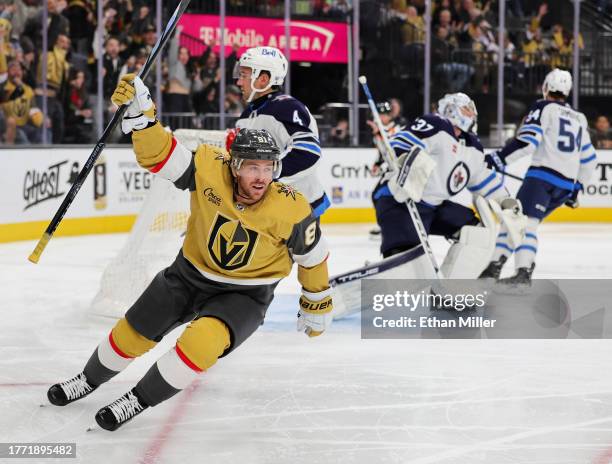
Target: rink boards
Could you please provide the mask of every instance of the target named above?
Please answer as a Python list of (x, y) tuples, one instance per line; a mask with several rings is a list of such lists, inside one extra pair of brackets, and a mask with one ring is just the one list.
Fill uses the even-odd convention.
[[(0, 201), (0, 242), (35, 239), (40, 237), (90, 153), (89, 149), (64, 147), (37, 149), (2, 149), (3, 173)], [(77, 235), (93, 233), (124, 232), (130, 229), (152, 183), (152, 174), (142, 169), (136, 164), (133, 152), (130, 148), (112, 148), (107, 148), (89, 176), (57, 231), (55, 235)], [(375, 222), (375, 217), (370, 198), (371, 192), (379, 179), (370, 169), (377, 156), (375, 149), (326, 148), (322, 156), (319, 174), (333, 206), (323, 217), (324, 223), (355, 222)], [(598, 164), (594, 175), (581, 198), (581, 208), (575, 210), (565, 207), (559, 209), (547, 220), (565, 222), (612, 222), (612, 151), (598, 151)], [(509, 172), (521, 176), (528, 167), (528, 158), (510, 166)], [(514, 193), (519, 187), (519, 181), (507, 178), (506, 185)], [(457, 201), (468, 204), (471, 198), (464, 189)]]

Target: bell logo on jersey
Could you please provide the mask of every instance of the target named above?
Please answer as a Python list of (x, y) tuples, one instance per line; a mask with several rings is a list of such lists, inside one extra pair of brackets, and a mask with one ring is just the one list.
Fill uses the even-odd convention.
[(466, 164), (460, 161), (452, 170), (448, 178), (447, 183), (447, 187), (449, 194), (454, 195), (460, 192), (467, 184), (469, 180), (470, 176), (469, 170)]
[(213, 260), (218, 266), (225, 270), (235, 270), (248, 265), (258, 238), (258, 233), (243, 226), (239, 220), (232, 220), (218, 213), (217, 214), (208, 241), (208, 249)]

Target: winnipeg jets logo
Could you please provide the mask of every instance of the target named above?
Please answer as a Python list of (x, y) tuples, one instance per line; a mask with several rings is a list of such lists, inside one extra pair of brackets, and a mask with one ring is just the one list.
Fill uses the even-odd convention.
[(258, 233), (243, 226), (239, 220), (233, 220), (217, 213), (207, 244), (210, 255), (214, 262), (221, 268), (225, 270), (235, 270), (245, 266), (249, 263), (256, 245), (258, 237)]
[(454, 195), (458, 193), (466, 186), (468, 182), (470, 177), (470, 173), (467, 165), (463, 162), (458, 162), (451, 171), (447, 180), (447, 189), (450, 195)]
[(296, 200), (296, 190), (292, 187), (288, 185), (284, 184), (279, 184), (278, 193), (284, 193), (287, 197), (291, 196), (293, 200)]

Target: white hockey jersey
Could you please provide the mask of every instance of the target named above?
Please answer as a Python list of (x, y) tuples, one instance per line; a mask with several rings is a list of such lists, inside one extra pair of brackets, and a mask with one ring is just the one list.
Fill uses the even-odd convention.
[(511, 140), (499, 153), (500, 158), (506, 162), (510, 163), (524, 156), (533, 155), (531, 165), (525, 176), (541, 179), (558, 187), (570, 190), (575, 190), (577, 181), (583, 184), (589, 180), (596, 166), (596, 153), (590, 139), (587, 120), (583, 113), (573, 109), (569, 104), (546, 100), (538, 100), (531, 108), (522, 125), (517, 132), (515, 139)]
[[(398, 157), (409, 150), (415, 145), (420, 147), (428, 153), (437, 163), (435, 168), (428, 180), (424, 190), (422, 202), (428, 205), (436, 206), (456, 195), (467, 187), (470, 192), (481, 195), (487, 198), (496, 198), (505, 197), (509, 195), (503, 184), (503, 179), (494, 171), (488, 168), (484, 160), (483, 148), (477, 136), (473, 134), (462, 131), (459, 137), (455, 136), (454, 128), (448, 120), (433, 114), (429, 114), (416, 119), (408, 128), (401, 131), (394, 135), (390, 141), (391, 146)], [(391, 195), (387, 183), (390, 174), (386, 174), (373, 193), (374, 199), (384, 196)]]
[(279, 180), (294, 187), (302, 193), (310, 203), (316, 217), (320, 216), (331, 204), (317, 175), (316, 169), (321, 155), (321, 150), (316, 122), (306, 106), (291, 96), (274, 92), (254, 100), (244, 111), (236, 123), (236, 128), (265, 129), (270, 133), (281, 150), (282, 164), (282, 170)]

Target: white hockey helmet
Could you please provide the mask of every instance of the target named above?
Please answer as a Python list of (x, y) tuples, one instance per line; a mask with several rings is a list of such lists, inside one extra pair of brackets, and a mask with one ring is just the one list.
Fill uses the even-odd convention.
[(542, 86), (542, 93), (545, 99), (549, 92), (559, 92), (568, 97), (572, 87), (572, 77), (570, 72), (556, 68), (547, 74), (547, 75)]
[[(256, 92), (263, 92), (269, 89), (273, 86), (281, 86), (287, 73), (288, 67), (288, 63), (283, 53), (278, 49), (274, 47), (253, 47), (245, 51), (241, 56), (234, 69), (234, 78), (238, 80), (240, 67), (246, 67), (252, 69), (251, 82), (252, 92), (247, 101), (251, 101)], [(267, 71), (270, 75), (270, 81), (268, 85), (261, 89), (255, 89), (255, 81), (260, 75), (262, 71)]]
[(439, 115), (447, 119), (456, 127), (466, 132), (472, 132), (476, 133), (477, 127), (477, 119), (478, 113), (474, 102), (470, 97), (463, 93), (454, 93), (452, 94), (446, 94), (443, 98), (438, 101), (437, 111)]

